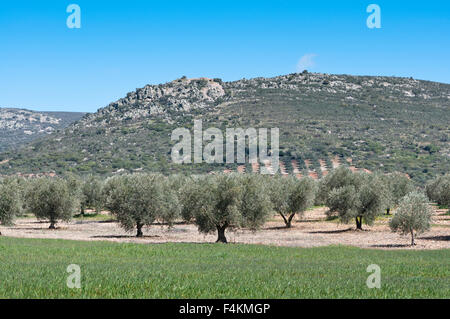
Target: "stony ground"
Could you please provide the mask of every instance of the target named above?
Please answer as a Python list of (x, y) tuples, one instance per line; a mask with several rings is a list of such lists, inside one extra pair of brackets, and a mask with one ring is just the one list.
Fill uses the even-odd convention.
[[(416, 241), (417, 245), (413, 248), (409, 246), (410, 237), (391, 233), (388, 226), (389, 217), (381, 217), (372, 227), (364, 226), (364, 231), (356, 231), (355, 226), (342, 224), (335, 220), (331, 221), (326, 221), (325, 208), (319, 208), (306, 212), (303, 218), (296, 221), (291, 229), (285, 229), (281, 218), (276, 217), (269, 221), (261, 230), (254, 232), (247, 230), (227, 231), (227, 237), (230, 243), (241, 243), (283, 246), (310, 247), (334, 245), (347, 245), (367, 248), (390, 249), (433, 249), (450, 248), (450, 215), (444, 210), (436, 210), (433, 220), (433, 226), (430, 231), (418, 236)], [(153, 225), (144, 229), (145, 236), (141, 238), (135, 238), (132, 233), (127, 233), (121, 229), (119, 225), (107, 216), (99, 218), (82, 220), (76, 219), (69, 223), (60, 223), (57, 230), (48, 230), (49, 223), (37, 221), (33, 218), (22, 218), (17, 220), (15, 227), (0, 227), (0, 231), (4, 236), (28, 238), (47, 238), (92, 241), (96, 240), (120, 242), (149, 243), (180, 242), (203, 243), (214, 242), (216, 238), (215, 234), (207, 235), (199, 234), (195, 225), (179, 223), (170, 229), (166, 226), (160, 225)]]

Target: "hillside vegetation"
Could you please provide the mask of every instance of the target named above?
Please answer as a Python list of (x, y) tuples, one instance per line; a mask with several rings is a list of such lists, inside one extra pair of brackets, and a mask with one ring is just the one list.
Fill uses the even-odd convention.
[[(148, 85), (133, 92), (93, 114), (89, 114), (67, 128), (31, 143), (19, 151), (6, 152), (0, 155), (0, 161), (8, 161), (0, 165), (0, 174), (33, 173), (55, 171), (58, 175), (70, 171), (80, 174), (110, 174), (123, 171), (145, 171), (203, 173), (211, 171), (236, 170), (238, 164), (204, 164), (180, 165), (171, 163), (171, 132), (178, 127), (192, 128), (194, 119), (203, 119), (203, 128), (216, 127), (223, 129), (233, 127), (280, 128), (280, 152), (283, 172), (318, 177), (338, 163), (373, 171), (388, 172), (399, 171), (408, 174), (418, 184), (450, 170), (450, 85), (405, 78), (315, 74), (305, 72), (270, 78), (245, 79), (233, 82), (224, 82), (219, 79), (188, 79), (184, 77), (166, 84)], [(248, 164), (241, 167), (240, 171), (258, 171)]]
[(58, 130), (66, 127), (70, 124), (80, 119), (85, 113), (73, 112), (39, 112), (22, 109), (8, 108), (0, 108), (0, 151), (15, 149), (35, 139), (52, 133)]

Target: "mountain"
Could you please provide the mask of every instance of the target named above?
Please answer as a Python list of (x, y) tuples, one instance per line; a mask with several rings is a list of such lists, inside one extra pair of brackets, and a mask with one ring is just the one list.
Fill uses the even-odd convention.
[(9, 108), (0, 108), (0, 152), (11, 149), (16, 149), (22, 145), (41, 137), (45, 136), (65, 127), (81, 118), (86, 113), (68, 112), (40, 112), (23, 109)]
[(283, 172), (320, 177), (331, 168), (345, 163), (355, 169), (385, 172), (399, 171), (406, 173), (419, 183), (450, 170), (450, 132), (448, 124), (450, 117), (450, 85), (408, 78), (334, 75), (303, 72), (270, 78), (258, 78), (227, 82), (217, 79), (188, 79), (184, 77), (165, 84), (145, 86), (70, 125), (65, 129), (28, 144), (24, 149), (0, 153), (0, 161), (8, 161), (0, 166), (0, 174), (54, 171), (59, 174), (66, 172), (108, 174), (120, 171), (133, 171), (188, 172), (193, 173), (223, 170), (258, 171), (258, 166), (230, 164), (175, 164), (171, 162), (171, 132), (180, 127), (192, 129), (194, 119), (203, 119), (203, 128), (218, 127), (224, 132), (227, 127), (280, 128), (280, 153)]

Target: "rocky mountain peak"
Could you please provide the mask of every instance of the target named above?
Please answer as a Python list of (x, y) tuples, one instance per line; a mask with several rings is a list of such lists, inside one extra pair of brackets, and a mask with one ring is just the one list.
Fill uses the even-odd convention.
[(196, 78), (190, 79), (184, 77), (165, 84), (153, 85), (147, 85), (127, 94), (126, 97), (120, 99), (99, 110), (97, 114), (89, 116), (83, 121), (83, 125), (93, 125), (92, 120), (96, 119), (97, 123), (99, 116), (102, 122), (112, 119), (119, 121), (127, 119), (135, 120), (157, 114), (164, 114), (175, 111), (180, 112), (188, 112), (200, 108), (217, 105), (226, 94), (220, 79)]

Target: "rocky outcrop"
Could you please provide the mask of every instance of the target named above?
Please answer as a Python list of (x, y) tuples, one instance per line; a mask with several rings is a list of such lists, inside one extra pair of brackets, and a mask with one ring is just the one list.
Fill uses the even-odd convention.
[(0, 108), (0, 151), (2, 151), (20, 146), (38, 137), (52, 133), (56, 130), (63, 128), (82, 117), (84, 113), (47, 112), (39, 112), (22, 109), (8, 108)]

